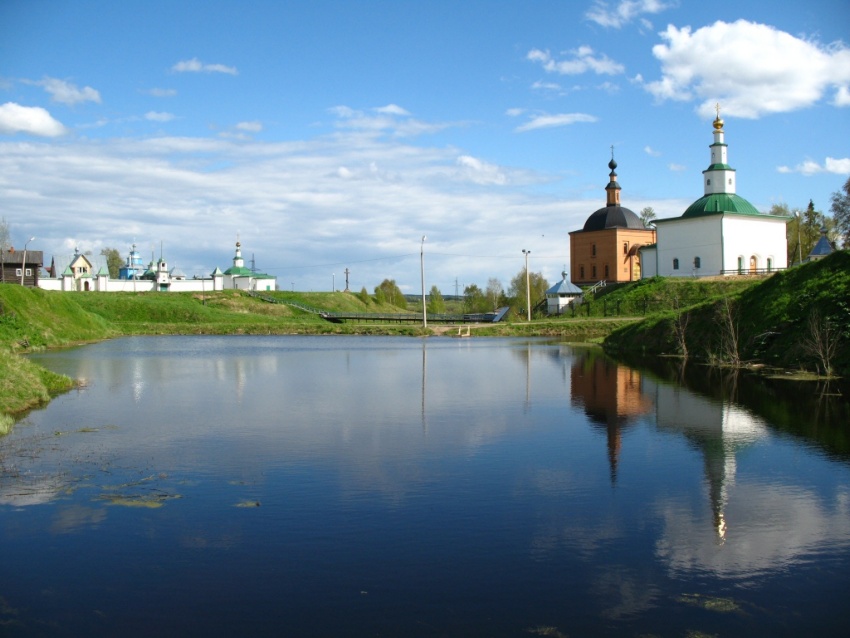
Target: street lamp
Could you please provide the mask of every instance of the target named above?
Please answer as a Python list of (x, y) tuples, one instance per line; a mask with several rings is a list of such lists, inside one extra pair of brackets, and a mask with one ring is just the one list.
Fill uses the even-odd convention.
[(424, 243), (427, 237), (423, 234), (421, 241), (420, 261), (421, 281), (422, 300), (423, 308), (422, 310), (423, 314), (423, 328), (427, 328), (427, 316), (425, 296), (424, 267)]
[(335, 273), (332, 273), (332, 292), (335, 292)]
[(525, 256), (526, 283), (527, 301), (527, 319), (530, 323), (531, 319), (530, 292), (530, 282), (528, 266), (528, 257), (532, 251), (524, 249), (523, 248), (522, 252)]
[(24, 286), (24, 278), (26, 267), (26, 259), (27, 247), (30, 242), (34, 241), (35, 237), (31, 237), (25, 244), (22, 259), (22, 266), (21, 273), (22, 271), (21, 280), (21, 286)]

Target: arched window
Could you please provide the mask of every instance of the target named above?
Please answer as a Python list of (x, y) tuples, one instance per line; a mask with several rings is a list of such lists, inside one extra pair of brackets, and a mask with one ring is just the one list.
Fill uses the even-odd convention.
[(596, 265), (593, 265), (592, 268), (592, 278), (595, 279), (597, 275), (597, 272)]
[(607, 280), (609, 277), (609, 267), (607, 263), (604, 267), (604, 275)]
[(623, 254), (626, 255), (628, 254), (628, 242), (624, 242), (623, 245)]
[(585, 276), (585, 270), (584, 265), (581, 265), (580, 268), (580, 279), (583, 280), (584, 280)]
[(591, 249), (591, 254), (594, 258), (596, 255), (596, 244), (592, 244)]
[(673, 261), (673, 268), (674, 270), (678, 270), (679, 268), (679, 262), (678, 258), (674, 258)]
[(767, 270), (768, 272), (772, 272), (773, 266), (773, 259), (770, 257), (768, 257), (766, 262), (767, 264)]
[(697, 257), (694, 257), (694, 268), (698, 270), (701, 266), (701, 259), (699, 256), (695, 256)]
[(743, 268), (744, 260), (743, 256), (739, 256), (737, 262), (738, 260), (738, 274), (742, 274), (743, 272)]

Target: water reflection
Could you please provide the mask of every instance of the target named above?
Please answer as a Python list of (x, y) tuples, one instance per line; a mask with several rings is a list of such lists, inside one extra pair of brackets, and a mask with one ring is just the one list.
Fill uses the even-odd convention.
[[(13, 589), (10, 576), (45, 545), (64, 550), (64, 537), (80, 539), (92, 564), (107, 564), (93, 576), (109, 586), (112, 554), (152, 593), (165, 580), (173, 600), (152, 594), (148, 604), (199, 608), (209, 615), (207, 630), (237, 629), (204, 600), (228, 595), (251, 601), (268, 634), (283, 621), (299, 635), (331, 635), (341, 627), (369, 627), (362, 634), (520, 635), (532, 627), (557, 627), (562, 634), (643, 633), (682, 635), (704, 619), (681, 607), (696, 594), (723, 592), (729, 581), (757, 594), (759, 609), (735, 621), (763, 625), (731, 625), (733, 634), (767, 633), (781, 621), (798, 628), (831, 615), (819, 606), (850, 566), (850, 462), (826, 431), (822, 414), (790, 412), (803, 422), (791, 434), (774, 407), (762, 410), (748, 379), (705, 375), (691, 368), (622, 366), (599, 352), (541, 340), (238, 337), (132, 338), (36, 357), (48, 368), (87, 380), (86, 386), (33, 413), (0, 442), (0, 525), (14, 563), (0, 579), (0, 592)], [(821, 582), (804, 593), (810, 610), (788, 619), (800, 596), (792, 582), (791, 568)], [(68, 596), (80, 574), (68, 567), (33, 575), (33, 583), (67, 576)], [(363, 614), (363, 590), (378, 606)], [(192, 563), (206, 578), (193, 578), (183, 566)], [(821, 439), (804, 434), (816, 418)], [(722, 626), (707, 622), (698, 629), (717, 634)], [(38, 594), (20, 602), (38, 608)], [(486, 630), (477, 625), (484, 616), (494, 621)], [(270, 601), (290, 600), (285, 612)], [(334, 615), (321, 601), (334, 599)], [(123, 633), (118, 623), (105, 633)]]

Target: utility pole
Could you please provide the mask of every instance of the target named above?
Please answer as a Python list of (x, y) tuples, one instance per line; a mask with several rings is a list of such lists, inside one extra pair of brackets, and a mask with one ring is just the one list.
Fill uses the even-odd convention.
[(528, 257), (531, 252), (530, 250), (522, 249), (522, 252), (525, 256), (526, 285), (527, 299), (527, 319), (530, 323), (531, 319), (530, 291), (530, 280), (528, 266)]
[(424, 244), (427, 236), (423, 235), (421, 241), (421, 250), (420, 254), (421, 268), (421, 281), (422, 303), (423, 328), (427, 328), (427, 314), (425, 298), (424, 262)]

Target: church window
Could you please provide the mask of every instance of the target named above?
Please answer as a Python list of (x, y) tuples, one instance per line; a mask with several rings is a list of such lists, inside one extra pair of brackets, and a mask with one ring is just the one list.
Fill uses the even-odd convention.
[(740, 275), (743, 271), (743, 257), (739, 255), (738, 260), (738, 272)]
[(584, 265), (583, 265), (581, 266), (580, 267), (580, 277), (583, 281), (584, 280), (585, 274)]
[(698, 256), (697, 255), (694, 259), (694, 267), (695, 269), (699, 269), (701, 266), (701, 258)]
[(624, 242), (623, 245), (623, 254), (626, 255), (628, 254), (628, 242)]
[(591, 254), (594, 258), (596, 255), (596, 244), (592, 244), (591, 249)]
[(673, 261), (673, 268), (674, 270), (678, 270), (679, 268), (679, 262), (678, 258), (674, 258)]
[(732, 183), (732, 179), (730, 177), (728, 181), (729, 185), (733, 184)]
[(606, 280), (609, 276), (609, 266), (606, 264), (604, 267), (604, 272)]
[(596, 265), (593, 265), (592, 268), (592, 276), (595, 280), (597, 274), (596, 269)]
[(773, 262), (772, 258), (768, 257), (767, 260), (767, 271), (770, 272), (772, 271), (773, 263)]
[(711, 180), (709, 179), (707, 179), (707, 185), (710, 185), (711, 184)]

